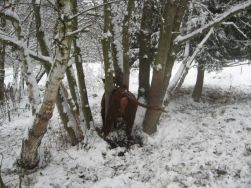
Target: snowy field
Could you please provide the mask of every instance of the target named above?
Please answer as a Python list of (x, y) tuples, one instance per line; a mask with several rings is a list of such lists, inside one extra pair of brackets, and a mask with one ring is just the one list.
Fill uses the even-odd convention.
[[(196, 71), (191, 70), (180, 92), (173, 98), (168, 107), (168, 113), (163, 115), (157, 133), (150, 137), (144, 135), (144, 146), (134, 145), (128, 149), (121, 147), (110, 149), (108, 145), (93, 132), (89, 133), (88, 145), (82, 144), (73, 147), (68, 144), (65, 132), (56, 113), (51, 121), (46, 135), (43, 140), (40, 151), (43, 157), (40, 161), (40, 168), (22, 178), (22, 187), (47, 188), (163, 188), (197, 188), (201, 187), (224, 188), (251, 188), (251, 182), (251, 73), (251, 66), (232, 67), (218, 73), (206, 73), (202, 101), (201, 103), (194, 103), (191, 97), (192, 90), (195, 83)], [(4, 182), (9, 187), (18, 187), (20, 181), (19, 170), (15, 167), (15, 162), (19, 155), (23, 136), (28, 123), (31, 119), (29, 111), (19, 111), (10, 123), (6, 121), (0, 127), (0, 152), (3, 156), (1, 169)], [(96, 126), (101, 126), (100, 103), (103, 91), (101, 77), (100, 65), (95, 64), (86, 66), (88, 92)], [(137, 71), (132, 69), (131, 90), (136, 94), (137, 86)]]

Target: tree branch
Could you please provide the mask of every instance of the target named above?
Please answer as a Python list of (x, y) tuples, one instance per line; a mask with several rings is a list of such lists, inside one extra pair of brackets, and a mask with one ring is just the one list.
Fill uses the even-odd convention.
[(117, 3), (122, 1), (124, 0), (117, 0), (113, 1), (106, 3), (101, 4), (88, 9), (82, 11), (72, 16), (71, 16), (70, 20), (71, 20), (79, 16), (80, 15), (92, 10), (102, 7), (106, 5), (111, 5), (109, 4)]
[(174, 41), (175, 44), (178, 45), (192, 38), (197, 37), (197, 36), (202, 34), (209, 30), (211, 28), (217, 26), (223, 22), (225, 20), (234, 15), (235, 15), (240, 12), (251, 8), (251, 1), (249, 0), (245, 1), (247, 2), (234, 6), (227, 11), (217, 16), (216, 17), (215, 19), (204, 26), (198, 29), (197, 29), (190, 33), (186, 35), (182, 36), (181, 35), (177, 36), (175, 40)]
[(228, 25), (232, 25), (244, 38), (248, 39), (248, 36), (240, 29), (238, 27), (234, 22), (224, 22), (221, 24)]
[(67, 37), (75, 35), (82, 32), (88, 32), (89, 28), (93, 25), (92, 24), (88, 24), (88, 25), (82, 27), (76, 30), (71, 32), (67, 32), (66, 35)]
[(30, 56), (34, 59), (40, 62), (41, 62), (42, 65), (45, 65), (50, 67), (53, 63), (52, 59), (50, 57), (41, 55), (42, 54), (32, 51), (26, 47), (16, 38), (12, 38), (8, 36), (2, 32), (0, 32), (0, 41), (2, 41), (9, 45), (14, 46), (20, 48), (22, 48), (27, 51)]

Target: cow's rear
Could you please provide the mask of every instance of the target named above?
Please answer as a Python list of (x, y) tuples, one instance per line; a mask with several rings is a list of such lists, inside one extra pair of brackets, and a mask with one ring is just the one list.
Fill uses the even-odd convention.
[(109, 101), (108, 105), (107, 114), (105, 115), (106, 102), (105, 101), (105, 95), (103, 95), (103, 96), (101, 104), (101, 112), (103, 124), (103, 128), (104, 136), (107, 136), (112, 130), (119, 122), (120, 122), (121, 118), (126, 125), (126, 134), (128, 139), (131, 139), (131, 134), (135, 118), (137, 108), (138, 104), (137, 104), (135, 96), (124, 87), (118, 87), (120, 88), (115, 88), (111, 93), (109, 97)]

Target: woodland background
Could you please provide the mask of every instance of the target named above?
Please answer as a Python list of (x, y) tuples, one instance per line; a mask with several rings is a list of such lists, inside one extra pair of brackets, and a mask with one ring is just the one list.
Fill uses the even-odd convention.
[[(94, 146), (102, 143), (95, 131), (97, 127), (101, 127), (99, 121), (95, 121), (99, 107), (98, 101), (95, 108), (90, 103), (94, 98), (101, 99), (103, 88), (107, 99), (114, 87), (113, 76), (118, 84), (125, 84), (138, 96), (138, 100), (151, 106), (159, 106), (168, 110), (172, 100), (178, 97), (180, 102), (186, 103), (182, 98), (180, 89), (191, 67), (196, 67), (197, 71), (196, 81), (192, 93), (193, 101), (188, 106), (198, 105), (202, 98), (202, 91), (205, 72), (213, 72), (223, 70), (227, 67), (244, 66), (250, 63), (251, 49), (251, 25), (251, 0), (232, 0), (227, 2), (219, 0), (188, 1), (174, 0), (151, 0), (139, 1), (135, 0), (101, 1), (51, 0), (41, 1), (37, 0), (9, 1), (5, 0), (0, 3), (1, 24), (0, 29), (0, 81), (1, 125), (11, 124), (22, 108), (27, 113), (29, 117), (21, 131), (22, 138), (19, 142), (20, 153), (13, 164), (12, 169), (19, 169), (13, 173), (19, 177), (18, 185), (22, 186), (22, 179), (27, 186), (28, 170), (41, 168), (41, 163), (46, 162), (45, 167), (51, 163), (44, 159), (45, 152), (41, 152), (41, 144), (51, 122), (55, 121), (55, 113), (59, 119), (59, 124), (63, 126), (66, 137), (67, 143), (76, 147), (83, 147), (83, 152), (91, 150), (101, 153), (110, 152)], [(146, 148), (150, 145), (145, 139), (151, 139), (148, 135), (156, 134), (161, 117), (167, 117), (161, 111), (145, 110), (138, 108), (136, 121), (137, 129), (135, 138), (140, 137), (140, 145)], [(227, 174), (229, 170), (220, 168), (214, 169), (219, 176)], [(97, 69), (91, 68), (86, 72), (87, 66), (94, 67), (98, 61), (101, 67), (98, 71), (104, 73), (97, 74)], [(249, 173), (245, 171), (243, 187), (249, 185), (250, 181), (245, 179)], [(246, 155), (250, 154), (248, 142), (244, 144)], [(214, 101), (226, 98), (218, 94)], [(88, 93), (91, 87), (98, 92), (92, 94)], [(216, 91), (208, 88), (208, 92), (215, 92), (219, 94), (222, 90)], [(94, 183), (96, 178), (91, 177), (87, 180)], [(241, 98), (242, 94), (235, 93), (237, 98)], [(236, 121), (229, 117), (226, 122)], [(106, 78), (103, 87), (101, 78)], [(1, 187), (5, 185), (1, 177)], [(121, 154), (118, 148), (113, 151)], [(126, 155), (127, 148), (121, 152)], [(249, 129), (243, 123), (244, 130)], [(179, 67), (174, 70), (174, 63)], [(7, 78), (10, 72), (12, 79)], [(94, 85), (88, 86), (88, 81)], [(90, 141), (97, 139), (97, 143)], [(166, 186), (168, 181), (162, 185)], [(137, 82), (132, 82), (136, 78)]]

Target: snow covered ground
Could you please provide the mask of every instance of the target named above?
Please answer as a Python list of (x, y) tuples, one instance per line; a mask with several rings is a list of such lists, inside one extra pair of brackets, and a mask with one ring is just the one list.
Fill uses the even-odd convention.
[[(61, 187), (78, 188), (184, 188), (188, 187), (239, 188), (251, 188), (251, 73), (251, 66), (228, 68), (218, 73), (206, 73), (205, 78), (205, 86), (201, 103), (194, 103), (191, 98), (192, 87), (195, 83), (196, 71), (191, 70), (181, 90), (171, 101), (168, 108), (168, 113), (163, 115), (157, 133), (150, 137), (144, 135), (144, 146), (134, 145), (128, 149), (121, 147), (110, 149), (107, 143), (91, 132), (88, 141), (89, 145), (82, 144), (73, 147), (68, 144), (66, 135), (56, 113), (50, 122), (50, 126), (41, 146), (40, 152), (44, 156), (41, 160), (41, 168), (23, 177), (22, 182), (22, 187), (48, 188), (52, 187), (57, 188)], [(19, 169), (16, 169), (15, 162), (20, 152), (21, 141), (30, 118), (30, 112), (21, 110), (11, 123), (6, 122), (0, 126), (0, 152), (3, 156), (2, 165), (2, 175), (5, 183), (10, 187), (18, 187), (19, 181)], [(100, 100), (102, 96), (101, 65), (95, 64), (87, 67), (87, 85), (96, 126), (101, 126), (100, 105)], [(137, 87), (137, 70), (132, 70), (131, 90), (136, 93)]]

